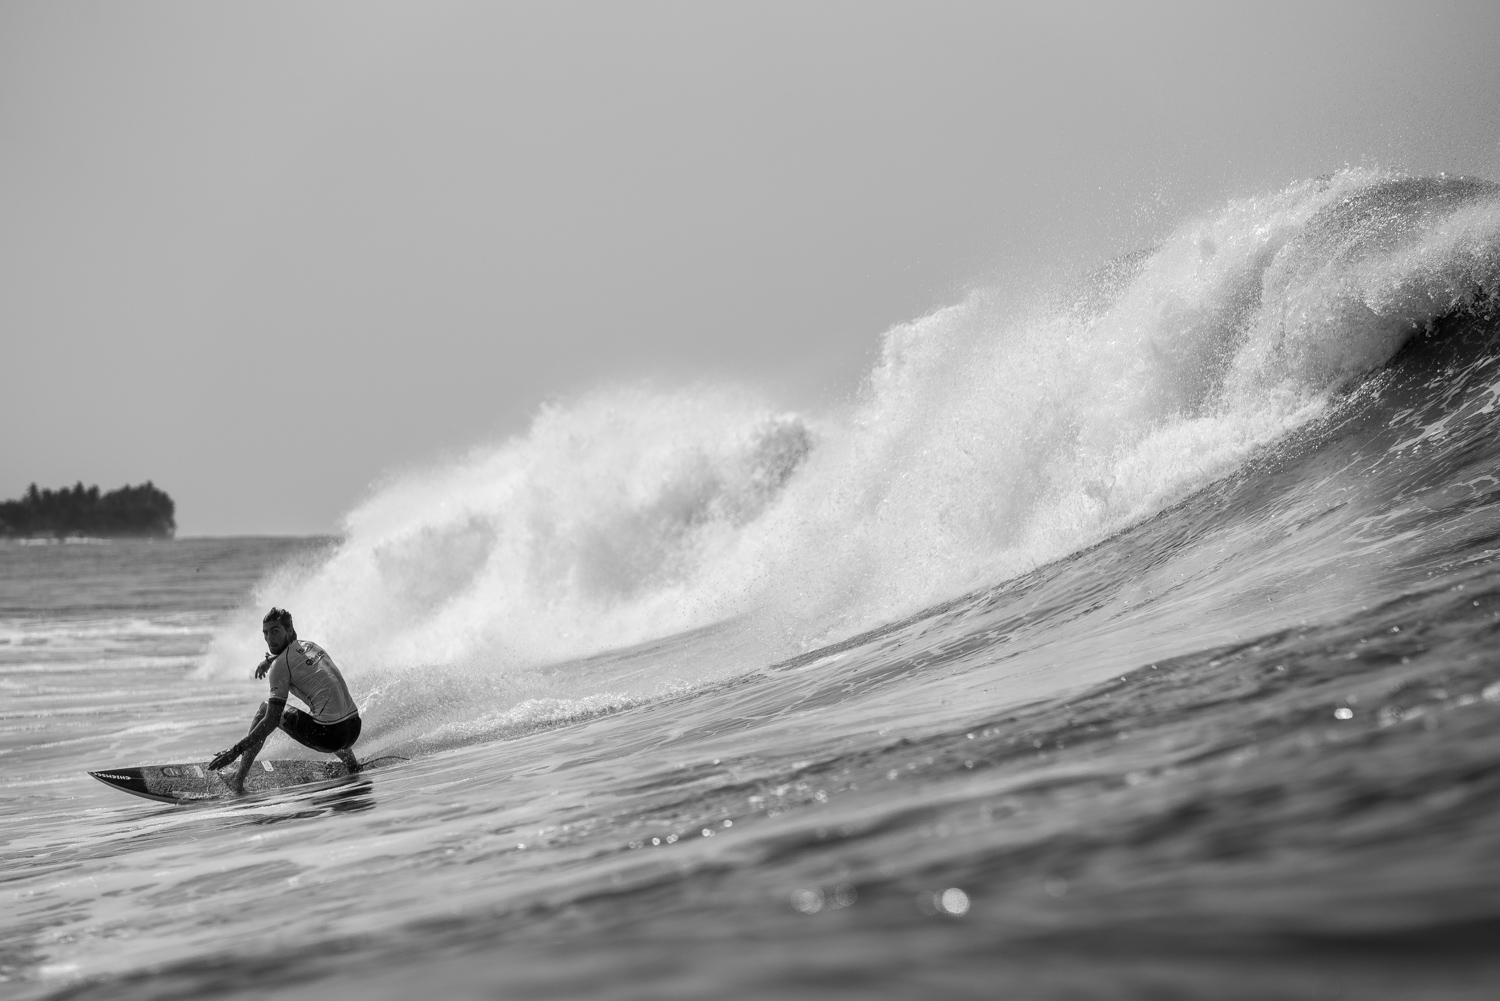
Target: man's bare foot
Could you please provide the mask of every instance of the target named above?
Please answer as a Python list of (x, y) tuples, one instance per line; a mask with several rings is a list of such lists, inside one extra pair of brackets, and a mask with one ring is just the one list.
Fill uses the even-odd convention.
[(237, 796), (242, 796), (245, 792), (244, 786), (250, 766), (254, 762), (242, 759), (239, 766), (229, 775), (225, 777), (226, 786)]
[(336, 755), (345, 766), (349, 774), (356, 774), (361, 770), (361, 766), (351, 751), (345, 750), (336, 752)]

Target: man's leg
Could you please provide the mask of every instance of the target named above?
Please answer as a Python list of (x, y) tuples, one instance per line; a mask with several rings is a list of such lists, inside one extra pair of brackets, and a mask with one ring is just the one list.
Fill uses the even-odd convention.
[(353, 752), (352, 747), (359, 737), (362, 725), (360, 717), (356, 716), (351, 720), (337, 725), (341, 732), (341, 741), (343, 746), (334, 752), (344, 764), (349, 774), (355, 774), (361, 770), (361, 766)]
[(345, 766), (349, 774), (355, 774), (361, 770), (361, 766), (351, 749), (346, 748), (335, 752), (336, 755)]
[(360, 771), (360, 765), (350, 748), (358, 736), (359, 722), (357, 716), (352, 728), (340, 724), (326, 725), (317, 723), (311, 716), (289, 707), (282, 716), (281, 727), (288, 735), (303, 745), (323, 753), (334, 753), (345, 766), (350, 775)]

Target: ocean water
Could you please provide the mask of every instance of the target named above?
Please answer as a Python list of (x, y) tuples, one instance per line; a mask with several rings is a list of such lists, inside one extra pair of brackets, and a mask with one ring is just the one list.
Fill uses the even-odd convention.
[[(860, 397), (822, 413), (784, 413), (741, 386), (613, 387), (546, 409), (525, 435), (386, 482), (349, 515), (338, 538), (0, 545), (0, 995), (17, 998), (398, 998), (1006, 997), (1047, 999), (1491, 998), (1500, 984), (1500, 264), (1500, 188), (1483, 181), (1348, 171), (1231, 202), (1182, 224), (1161, 243), (1040, 293), (994, 288), (889, 332)], [(361, 753), (411, 759), (352, 781), (241, 801), (168, 808), (125, 797), (86, 776), (88, 768), (204, 759), (242, 734), (265, 689), (253, 679), (260, 613), (273, 602), (293, 609), (300, 633), (333, 653), (364, 711)], [(313, 757), (278, 734), (267, 756)]]

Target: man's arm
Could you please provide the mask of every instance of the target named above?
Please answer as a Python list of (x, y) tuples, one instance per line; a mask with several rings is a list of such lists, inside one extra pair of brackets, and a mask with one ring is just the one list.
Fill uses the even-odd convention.
[(277, 698), (273, 696), (264, 703), (258, 712), (251, 729), (245, 738), (216, 755), (208, 764), (209, 770), (217, 770), (226, 767), (242, 754), (248, 748), (252, 747), (258, 750), (264, 742), (276, 729), (281, 719), (286, 702), (285, 698)]

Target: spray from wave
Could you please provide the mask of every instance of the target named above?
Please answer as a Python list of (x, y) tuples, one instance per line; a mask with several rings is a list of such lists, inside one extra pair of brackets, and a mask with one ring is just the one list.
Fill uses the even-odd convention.
[[(372, 698), (421, 688), (425, 703), (484, 707), (470, 736), (625, 705), (667, 685), (693, 684), (817, 644), (1062, 557), (1158, 512), (1324, 412), (1337, 395), (1389, 359), (1413, 333), (1471, 300), (1500, 294), (1500, 188), (1485, 181), (1350, 170), (1238, 201), (1182, 225), (1153, 250), (1134, 255), (1022, 309), (992, 290), (890, 331), (861, 396), (847, 413), (817, 416), (780, 413), (743, 390), (612, 388), (542, 411), (527, 434), (390, 484), (348, 516), (340, 546), (318, 565), (287, 569), (262, 585), (257, 603), (288, 605)], [(715, 655), (669, 671), (561, 671), (545, 666), (717, 625)], [(255, 659), (257, 627), (249, 609), (217, 636), (204, 672), (237, 674)]]

